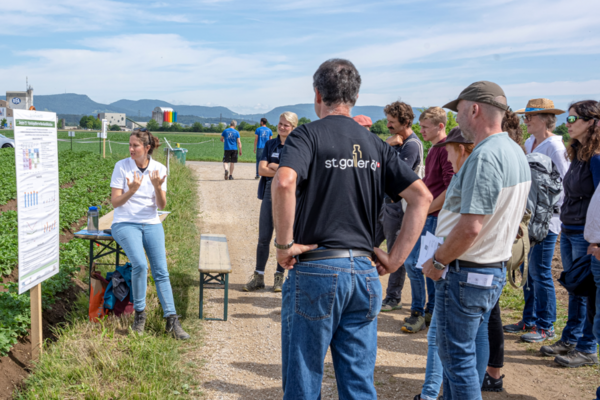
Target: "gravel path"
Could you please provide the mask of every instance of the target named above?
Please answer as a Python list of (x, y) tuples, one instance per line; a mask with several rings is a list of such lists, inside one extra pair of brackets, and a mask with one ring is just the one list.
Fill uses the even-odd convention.
[[(265, 275), (266, 290), (246, 294), (241, 289), (254, 271), (260, 202), (256, 197), (257, 189), (254, 164), (237, 164), (234, 173), (235, 181), (223, 181), (222, 163), (188, 162), (199, 178), (202, 233), (219, 233), (227, 235), (233, 272), (230, 276), (229, 318), (227, 322), (204, 321), (205, 335), (200, 357), (206, 361), (198, 373), (202, 376), (204, 394), (209, 399), (278, 399), (282, 398), (280, 353), (280, 309), (281, 295), (271, 292), (276, 261), (272, 252)], [(506, 336), (505, 393), (486, 393), (483, 399), (593, 399), (592, 388), (598, 380), (598, 369), (590, 368), (571, 370), (555, 367), (551, 359), (539, 357), (536, 352), (528, 351), (526, 345), (517, 343), (518, 336)], [(427, 351), (426, 331), (411, 335), (401, 333), (400, 328), (404, 318), (409, 315), (410, 284), (407, 280), (403, 295), (404, 310), (379, 315), (378, 353), (375, 380), (379, 399), (411, 399), (420, 392), (424, 377)], [(325, 373), (323, 385), (323, 399), (337, 399), (336, 383), (330, 355), (325, 360)], [(222, 291), (207, 291), (205, 309), (207, 313), (217, 317), (222, 315)], [(387, 276), (381, 282), (386, 288)]]

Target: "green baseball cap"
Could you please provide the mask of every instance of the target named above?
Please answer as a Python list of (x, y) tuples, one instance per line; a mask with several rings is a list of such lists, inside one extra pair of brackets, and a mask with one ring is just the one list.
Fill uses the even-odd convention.
[(450, 102), (442, 107), (456, 112), (458, 111), (457, 106), (460, 100), (466, 100), (475, 102), (488, 104), (499, 108), (505, 111), (509, 110), (509, 106), (498, 102), (493, 99), (499, 96), (507, 97), (501, 87), (495, 83), (487, 81), (480, 81), (471, 84), (461, 92), (457, 99)]

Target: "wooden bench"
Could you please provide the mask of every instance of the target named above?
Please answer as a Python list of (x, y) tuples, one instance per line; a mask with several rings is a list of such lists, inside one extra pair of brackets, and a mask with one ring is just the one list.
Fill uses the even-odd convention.
[(199, 318), (203, 319), (203, 303), (204, 289), (224, 289), (224, 319), (212, 318), (206, 318), (206, 320), (210, 320), (227, 321), (228, 303), (228, 277), (231, 272), (231, 265), (226, 236), (222, 234), (202, 234), (200, 244), (200, 257), (199, 261), (200, 283), (199, 306)]

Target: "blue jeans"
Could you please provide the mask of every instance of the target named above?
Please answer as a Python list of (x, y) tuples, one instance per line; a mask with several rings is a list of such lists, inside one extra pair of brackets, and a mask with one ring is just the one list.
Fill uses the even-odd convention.
[[(443, 380), (443, 367), (438, 353), (437, 336), (437, 324), (434, 310), (431, 323), (427, 334), (428, 348), (425, 378), (421, 394), (422, 400), (436, 400), (438, 396)], [(485, 316), (483, 323), (479, 327), (475, 341), (476, 349), (476, 366), (481, 388), (484, 379), (489, 357), (488, 324), (490, 313), (489, 311)]]
[[(563, 330), (561, 340), (571, 344), (576, 343), (576, 350), (585, 353), (596, 353), (597, 349), (593, 331), (593, 324), (587, 317), (586, 297), (569, 294), (568, 313), (568, 318), (566, 326)], [(563, 266), (563, 270), (568, 271), (576, 259), (586, 254), (589, 244), (583, 237), (583, 232), (566, 232), (564, 229), (561, 233), (560, 247)]]
[[(450, 266), (446, 278), (436, 281), (436, 302), (435, 311), (436, 315), (438, 352), (444, 369), (444, 400), (481, 400), (481, 378), (477, 370), (477, 352), (476, 339), (482, 326), (490, 312), (498, 300), (506, 281), (506, 268), (461, 268), (457, 262), (452, 262)], [(491, 286), (483, 286), (467, 282), (470, 273), (493, 275)], [(489, 346), (486, 342), (481, 351), (486, 365), (489, 357)], [(487, 340), (487, 328), (484, 336)]]
[[(545, 239), (530, 250), (529, 257), (529, 262), (528, 279), (527, 284), (523, 287), (525, 303), (523, 314), (523, 320), (527, 326), (531, 326), (535, 325), (541, 329), (548, 330), (552, 328), (556, 318), (556, 296), (553, 278), (551, 270), (553, 256), (558, 235), (550, 231)], [(523, 264), (520, 269), (523, 271)]]
[(150, 262), (152, 275), (154, 279), (159, 300), (163, 309), (163, 316), (165, 317), (176, 314), (173, 295), (169, 277), (166, 256), (164, 231), (162, 224), (148, 224), (126, 223), (114, 223), (111, 228), (113, 237), (123, 249), (132, 265), (132, 289), (134, 309), (141, 312), (145, 310), (146, 304), (147, 277), (148, 269), (146, 254)]
[(258, 170), (259, 164), (263, 154), (264, 148), (257, 148), (256, 151), (256, 176), (259, 176)]
[[(434, 281), (429, 278), (424, 277), (422, 270), (416, 268), (420, 253), (421, 237), (430, 232), (434, 235), (437, 225), (437, 216), (428, 216), (421, 234), (415, 245), (405, 262), (406, 271), (410, 281), (412, 296), (411, 311), (416, 311), (424, 316), (426, 308), (431, 314), (434, 310), (435, 296), (435, 288)], [(425, 308), (426, 285), (428, 298), (427, 305)]]
[[(596, 311), (594, 319), (593, 329), (597, 342), (600, 343), (600, 261), (593, 257), (591, 267), (594, 278), (596, 285)], [(600, 400), (600, 387), (598, 387), (597, 392), (597, 399), (595, 400)]]
[(374, 385), (374, 371), (377, 349), (377, 316), (380, 312), (382, 299), (382, 288), (377, 271), (366, 257), (321, 260), (310, 263), (297, 263), (289, 272), (282, 289), (282, 375), (284, 399), (320, 399), (325, 357), (330, 346), (340, 399), (377, 399), (377, 394)]

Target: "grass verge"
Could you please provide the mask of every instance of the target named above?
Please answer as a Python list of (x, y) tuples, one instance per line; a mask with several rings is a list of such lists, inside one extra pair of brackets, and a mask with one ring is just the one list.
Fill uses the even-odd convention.
[(149, 276), (147, 303), (148, 320), (145, 334), (140, 337), (129, 334), (128, 328), (132, 321), (132, 316), (122, 318), (110, 317), (96, 324), (87, 321), (87, 297), (80, 298), (75, 311), (69, 317), (69, 321), (57, 329), (57, 341), (47, 346), (44, 353), (34, 367), (31, 375), (15, 395), (16, 399), (104, 399), (108, 398), (131, 399), (157, 399), (198, 397), (199, 393), (193, 371), (198, 365), (183, 360), (183, 355), (201, 344), (201, 325), (196, 316), (197, 304), (197, 272), (199, 233), (196, 223), (198, 208), (197, 183), (189, 169), (177, 163), (171, 163), (167, 207), (172, 213), (164, 222), (168, 263), (177, 311), (182, 317), (182, 325), (193, 337), (189, 341), (179, 342), (164, 334), (165, 323), (152, 278)]

